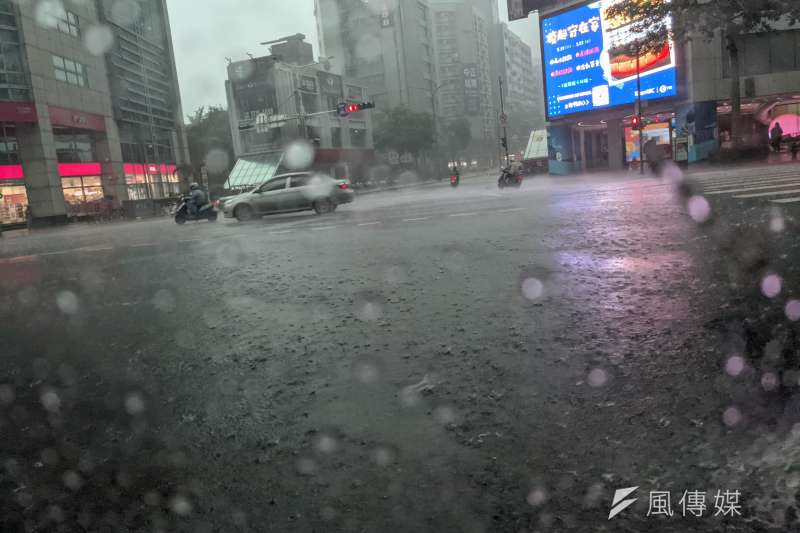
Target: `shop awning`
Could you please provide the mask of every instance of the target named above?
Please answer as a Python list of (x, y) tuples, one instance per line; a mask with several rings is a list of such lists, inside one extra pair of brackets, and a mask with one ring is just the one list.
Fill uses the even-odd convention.
[(271, 152), (271, 153), (243, 156), (237, 161), (225, 184), (225, 189), (234, 190), (245, 190), (253, 188), (264, 183), (272, 178), (275, 174), (281, 162), (282, 158), (283, 152)]

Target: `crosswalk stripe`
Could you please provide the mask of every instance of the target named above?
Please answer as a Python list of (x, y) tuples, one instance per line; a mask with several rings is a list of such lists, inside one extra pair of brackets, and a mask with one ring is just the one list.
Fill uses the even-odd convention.
[(731, 194), (764, 190), (771, 189), (777, 189), (800, 186), (800, 181), (795, 180), (789, 183), (774, 185), (767, 185), (734, 189), (725, 189), (705, 190), (704, 194), (708, 195)]
[[(693, 178), (702, 184), (721, 183), (733, 183), (742, 181), (753, 180), (755, 175), (749, 174), (751, 175), (731, 176), (721, 176), (713, 178), (707, 178), (703, 179)], [(800, 172), (792, 172), (794, 173), (771, 174), (756, 174), (755, 179), (773, 179), (796, 178), (800, 177)]]
[(718, 181), (701, 182), (701, 185), (705, 187), (721, 187), (744, 183), (791, 180), (796, 179), (800, 179), (800, 175), (794, 175), (792, 176), (782, 176), (750, 177), (742, 177), (730, 180)]
[(800, 202), (800, 197), (791, 197), (793, 198), (779, 199), (771, 200), (771, 202), (776, 203), (786, 204), (791, 203), (796, 203)]
[(757, 198), (769, 196), (777, 196), (789, 194), (795, 194), (800, 193), (800, 189), (791, 189), (793, 190), (779, 191), (775, 191), (763, 193), (758, 193), (742, 195), (736, 195), (732, 198), (740, 199)]

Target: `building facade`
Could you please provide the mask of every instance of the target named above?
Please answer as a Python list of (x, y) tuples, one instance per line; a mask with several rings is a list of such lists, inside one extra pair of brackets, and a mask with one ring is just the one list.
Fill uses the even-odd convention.
[(315, 7), (320, 55), (331, 58), (332, 72), (343, 76), (366, 88), (368, 96), (380, 110), (403, 106), (422, 112), (433, 113), (434, 81), (433, 50), (430, 5), (429, 0), (384, 0), (380, 2), (367, 2), (363, 0), (315, 0)]
[[(664, 48), (665, 55), (652, 65), (642, 65), (639, 76), (643, 82), (654, 73), (664, 72), (664, 63), (670, 61), (675, 72), (674, 91), (667, 85), (653, 87), (643, 86), (641, 116), (645, 125), (642, 140), (633, 122), (636, 104), (615, 105), (557, 116), (549, 116), (550, 173), (565, 174), (595, 169), (619, 170), (640, 165), (642, 141), (655, 140), (664, 157), (690, 163), (714, 157), (719, 151), (732, 147), (731, 130), (733, 85), (724, 36), (718, 32), (712, 39), (698, 38), (685, 45), (674, 43)], [(740, 125), (740, 141), (744, 146), (767, 152), (768, 132), (776, 122), (780, 122), (787, 136), (800, 137), (800, 57), (800, 27), (785, 23), (773, 24), (770, 32), (754, 33), (737, 38), (741, 69), (739, 83), (742, 105)], [(558, 78), (569, 69), (589, 66), (586, 78), (591, 76), (593, 61), (601, 52), (588, 47), (589, 56), (579, 57), (550, 58), (549, 65), (545, 52), (550, 36), (562, 47), (572, 46), (570, 28), (553, 28), (549, 30), (562, 29), (565, 34), (545, 35), (541, 56), (545, 72), (552, 80)], [(543, 23), (587, 6), (587, 1), (538, 0), (527, 4), (538, 8)], [(565, 94), (547, 94), (544, 101), (546, 108), (563, 106), (565, 102), (582, 102), (581, 89), (577, 88)], [(652, 95), (663, 90), (665, 96)], [(596, 94), (584, 101), (591, 102)]]
[(480, 10), (473, 7), (470, 2), (456, 1), (449, 2), (437, 1), (431, 4), (436, 74), (436, 101), (435, 114), (440, 137), (452, 121), (464, 118), (469, 121), (472, 141), (468, 151), (483, 158), (489, 158), (497, 154), (499, 138), (498, 133), (498, 108), (496, 104), (493, 74), (495, 68), (492, 64), (491, 33), (492, 27)]
[(358, 179), (366, 172), (363, 167), (371, 163), (373, 156), (373, 135), (370, 111), (361, 111), (341, 118), (335, 111), (339, 103), (348, 102), (363, 102), (369, 99), (366, 89), (355, 82), (327, 70), (324, 64), (315, 63), (297, 64), (280, 61), (274, 55), (234, 62), (229, 65), (226, 86), (230, 124), (236, 157), (240, 158), (259, 153), (280, 152), (293, 140), (306, 139), (316, 146), (316, 167), (325, 170), (338, 177)]

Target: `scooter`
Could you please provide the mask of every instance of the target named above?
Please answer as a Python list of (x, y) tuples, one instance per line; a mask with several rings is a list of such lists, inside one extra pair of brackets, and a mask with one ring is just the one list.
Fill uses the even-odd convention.
[(457, 174), (455, 174), (450, 176), (450, 183), (453, 188), (457, 187), (460, 183), (460, 176)]
[(521, 174), (512, 174), (509, 168), (505, 168), (501, 170), (501, 175), (498, 181), (498, 186), (501, 190), (506, 187), (513, 187), (520, 188), (522, 184), (523, 179)]
[(175, 211), (175, 220), (176, 224), (181, 225), (188, 221), (207, 220), (210, 222), (216, 222), (218, 218), (218, 212), (214, 206), (210, 203), (205, 205), (199, 209), (196, 215), (191, 214), (189, 208), (189, 203), (192, 197), (184, 196)]

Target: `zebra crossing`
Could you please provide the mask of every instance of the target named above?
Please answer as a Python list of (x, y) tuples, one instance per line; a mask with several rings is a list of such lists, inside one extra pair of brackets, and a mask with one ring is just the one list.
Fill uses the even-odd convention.
[(716, 197), (729, 197), (739, 200), (767, 201), (771, 203), (782, 204), (800, 204), (800, 165), (781, 166), (740, 169), (727, 172), (711, 172), (692, 176), (693, 180), (701, 186), (703, 195), (711, 198)]

